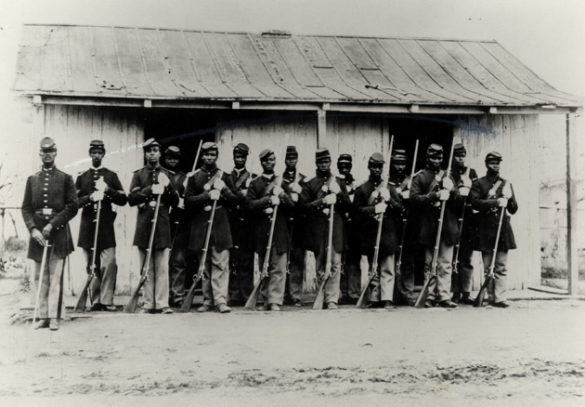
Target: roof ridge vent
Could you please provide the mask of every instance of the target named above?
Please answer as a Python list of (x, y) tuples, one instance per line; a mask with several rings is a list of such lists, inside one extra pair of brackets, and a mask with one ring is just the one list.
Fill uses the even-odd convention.
[(292, 37), (292, 33), (290, 31), (274, 29), (270, 29), (272, 30), (263, 31), (261, 34), (262, 37), (273, 37), (286, 38), (290, 38)]

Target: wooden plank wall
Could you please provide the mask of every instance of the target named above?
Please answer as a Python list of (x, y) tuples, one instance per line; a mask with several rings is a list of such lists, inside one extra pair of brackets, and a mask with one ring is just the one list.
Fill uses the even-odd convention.
[[(487, 153), (493, 150), (500, 152), (503, 156), (501, 175), (512, 182), (519, 206), (519, 210), (511, 220), (517, 243), (519, 249), (510, 251), (508, 263), (508, 286), (512, 289), (521, 289), (540, 284), (540, 241), (539, 218), (539, 185), (538, 168), (535, 160), (538, 141), (538, 115), (488, 115), (483, 116), (461, 116), (458, 121), (454, 133), (456, 139), (463, 139), (468, 151), (467, 163), (477, 170), (480, 177), (486, 174), (484, 160)], [(474, 283), (476, 287), (480, 279), (480, 255), (477, 251), (474, 255), (475, 272)]]
[[(46, 105), (44, 111), (44, 134), (54, 138), (58, 147), (57, 166), (73, 176), (74, 180), (79, 173), (85, 171), (90, 165), (88, 153), (89, 142), (94, 139), (102, 139), (106, 147), (106, 156), (104, 160), (104, 166), (118, 173), (121, 182), (127, 194), (133, 171), (142, 166), (142, 150), (138, 145), (143, 142), (143, 126), (135, 110), (119, 108), (72, 106), (58, 105)], [(126, 206), (118, 208), (115, 229), (117, 244), (118, 276), (117, 281), (117, 293), (128, 294), (131, 287), (136, 283), (139, 275), (138, 252), (132, 245), (136, 219), (136, 209)], [(69, 283), (65, 285), (77, 293), (81, 290), (85, 281), (85, 266), (81, 249), (76, 247), (71, 257)], [(78, 237), (80, 213), (71, 222), (72, 237), (76, 246)]]

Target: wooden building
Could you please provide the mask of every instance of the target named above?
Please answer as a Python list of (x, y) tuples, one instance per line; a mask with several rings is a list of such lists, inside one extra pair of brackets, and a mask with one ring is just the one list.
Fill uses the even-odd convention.
[[(417, 138), (422, 142), (417, 167), (424, 166), (424, 150), (429, 143), (438, 142), (448, 149), (454, 137), (467, 145), (469, 164), (483, 174), (485, 153), (496, 149), (504, 155), (502, 174), (513, 182), (521, 210), (512, 219), (520, 247), (509, 256), (510, 287), (520, 289), (540, 282), (539, 210), (538, 205), (539, 169), (533, 158), (539, 131), (539, 115), (547, 112), (567, 115), (567, 144), (571, 153), (574, 140), (574, 114), (582, 108), (580, 99), (552, 88), (495, 41), (486, 41), (291, 35), (285, 32), (235, 33), (124, 27), (25, 25), (19, 50), (15, 91), (34, 107), (28, 136), (32, 153), (41, 137), (48, 134), (58, 141), (60, 167), (74, 175), (89, 166), (88, 143), (93, 138), (104, 139), (108, 153), (103, 164), (119, 172), (124, 188), (128, 188), (133, 170), (143, 166), (142, 141), (154, 136), (164, 144), (181, 146), (185, 171), (193, 165), (195, 149), (200, 139), (217, 141), (220, 146), (220, 168), (231, 169), (232, 146), (241, 141), (251, 146), (250, 168), (259, 171), (257, 153), (266, 146), (281, 152), (285, 139), (299, 148), (301, 172), (314, 174), (314, 150), (319, 146), (329, 147), (333, 154), (350, 153), (354, 158), (354, 173), (359, 180), (366, 179), (369, 154), (388, 148), (390, 135), (395, 135), (395, 147), (405, 147), (411, 156)], [(120, 208), (116, 226), (119, 262), (118, 292), (126, 292), (136, 281), (139, 268), (135, 249), (131, 249), (136, 209)], [(74, 253), (72, 275), (77, 288), (85, 280), (80, 252)], [(575, 157), (568, 157), (567, 169), (572, 172)], [(31, 154), (31, 172), (39, 163)]]

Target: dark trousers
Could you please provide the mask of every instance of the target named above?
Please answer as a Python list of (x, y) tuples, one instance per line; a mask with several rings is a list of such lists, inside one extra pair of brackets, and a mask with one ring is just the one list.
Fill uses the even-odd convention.
[(294, 302), (300, 302), (302, 299), (305, 262), (306, 250), (299, 248), (294, 248), (290, 250), (289, 271), (287, 276), (286, 293), (287, 300)]
[(230, 268), (229, 291), (229, 298), (231, 302), (245, 302), (253, 290), (254, 282), (254, 251), (235, 247), (230, 250)]
[[(452, 282), (451, 289), (453, 293), (470, 293), (472, 288), (472, 278), (473, 274), (472, 257), (473, 253), (472, 242), (463, 239), (460, 244), (458, 259), (457, 270), (453, 269), (452, 274)], [(455, 264), (455, 259), (453, 259), (453, 264)]]
[(360, 266), (361, 258), (359, 251), (349, 250), (344, 252), (340, 285), (342, 298), (348, 299), (356, 302), (360, 295), (361, 289), (361, 270)]

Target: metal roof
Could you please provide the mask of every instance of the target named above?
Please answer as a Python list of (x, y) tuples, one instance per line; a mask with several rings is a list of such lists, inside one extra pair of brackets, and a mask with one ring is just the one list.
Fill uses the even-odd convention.
[(265, 34), (120, 27), (44, 25), (25, 25), (18, 53), (17, 72), (14, 90), (27, 94), (53, 95), (83, 97), (280, 102), (316, 102), (329, 103), (445, 105), (526, 107), (548, 105), (579, 108), (582, 104), (580, 98), (554, 89), (495, 41), (481, 41), (303, 35), (291, 35), (275, 32)]

